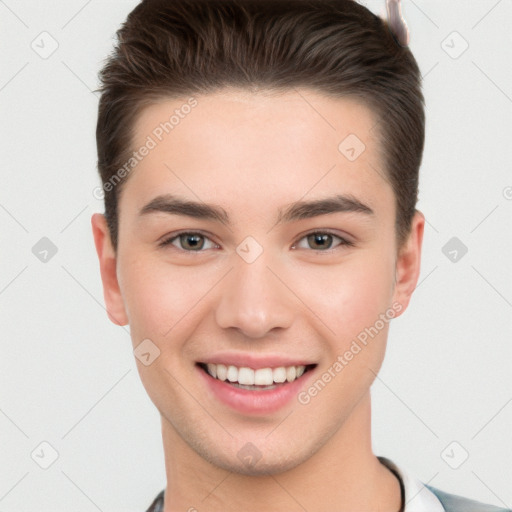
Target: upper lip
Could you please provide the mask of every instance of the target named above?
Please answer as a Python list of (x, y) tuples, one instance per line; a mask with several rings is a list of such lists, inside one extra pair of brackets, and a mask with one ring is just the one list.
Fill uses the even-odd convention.
[(296, 366), (308, 366), (316, 363), (306, 359), (274, 354), (260, 355), (244, 353), (229, 353), (218, 353), (212, 356), (202, 359), (197, 362), (208, 364), (222, 364), (235, 366), (239, 368), (246, 367), (254, 369)]

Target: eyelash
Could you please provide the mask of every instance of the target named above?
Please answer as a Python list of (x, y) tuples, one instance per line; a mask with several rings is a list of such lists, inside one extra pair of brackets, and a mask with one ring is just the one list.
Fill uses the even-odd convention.
[[(293, 248), (302, 240), (312, 235), (329, 235), (340, 240), (338, 245), (332, 248), (322, 250), (320, 249), (307, 249), (317, 253), (332, 253), (337, 249), (344, 246), (351, 247), (355, 245), (354, 243), (328, 230), (321, 231), (317, 230), (304, 234), (298, 241), (293, 244)], [(209, 240), (209, 237), (200, 232), (192, 231), (183, 231), (178, 233), (177, 233), (159, 243), (159, 247), (166, 247), (170, 245), (182, 235), (199, 235), (199, 236)], [(177, 250), (190, 253), (196, 253), (205, 252), (205, 250), (190, 250), (178, 248), (176, 247)]]

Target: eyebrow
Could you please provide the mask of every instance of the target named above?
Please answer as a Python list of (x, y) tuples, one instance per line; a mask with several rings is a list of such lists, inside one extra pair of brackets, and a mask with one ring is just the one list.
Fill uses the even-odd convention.
[[(355, 212), (370, 216), (374, 215), (374, 211), (370, 207), (351, 195), (338, 194), (334, 196), (310, 201), (299, 201), (287, 206), (285, 210), (279, 209), (276, 225), (286, 222), (290, 222), (328, 214), (343, 212)], [(225, 225), (230, 225), (229, 214), (221, 206), (192, 201), (170, 194), (164, 194), (154, 198), (140, 210), (139, 216), (144, 216), (151, 213), (160, 212), (171, 214), (188, 216), (194, 218), (217, 221)]]

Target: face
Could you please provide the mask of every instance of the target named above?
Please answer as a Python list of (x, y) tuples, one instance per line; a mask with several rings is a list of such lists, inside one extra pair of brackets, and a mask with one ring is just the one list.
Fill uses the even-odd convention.
[[(109, 318), (119, 324), (129, 323), (134, 350), (143, 342), (146, 364), (136, 359), (141, 380), (176, 445), (224, 469), (251, 474), (283, 471), (301, 464), (341, 433), (358, 403), (366, 396), (383, 359), (390, 320), (404, 312), (418, 277), (423, 218), (418, 212), (408, 242), (398, 254), (394, 228), (396, 215), (393, 190), (384, 175), (375, 118), (365, 106), (349, 99), (333, 99), (305, 89), (278, 95), (227, 90), (215, 94), (195, 97), (195, 107), (182, 109), (189, 99), (163, 101), (145, 109), (135, 125), (135, 149), (147, 143), (149, 135), (156, 144), (133, 170), (123, 188), (119, 204), (119, 243), (117, 253), (112, 250), (103, 216), (93, 215), (93, 228), (100, 261)], [(167, 133), (160, 128), (175, 110), (188, 113)], [(258, 464), (247, 464), (246, 456), (252, 456)]]

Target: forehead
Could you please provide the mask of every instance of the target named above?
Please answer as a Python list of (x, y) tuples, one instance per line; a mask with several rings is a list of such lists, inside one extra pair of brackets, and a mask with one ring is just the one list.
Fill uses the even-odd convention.
[(360, 197), (378, 209), (378, 203), (392, 202), (393, 195), (385, 176), (380, 150), (376, 115), (362, 103), (350, 98), (332, 98), (313, 91), (296, 89), (287, 92), (273, 93), (268, 91), (252, 92), (234, 89), (226, 89), (216, 93), (176, 99), (163, 99), (145, 108), (134, 125), (133, 149), (151, 146), (129, 177), (126, 189), (127, 201), (142, 203), (166, 191), (204, 200), (215, 198), (216, 202), (247, 207), (247, 200), (268, 202), (272, 197), (282, 201), (295, 201), (307, 194), (320, 196), (332, 191), (347, 192)]

